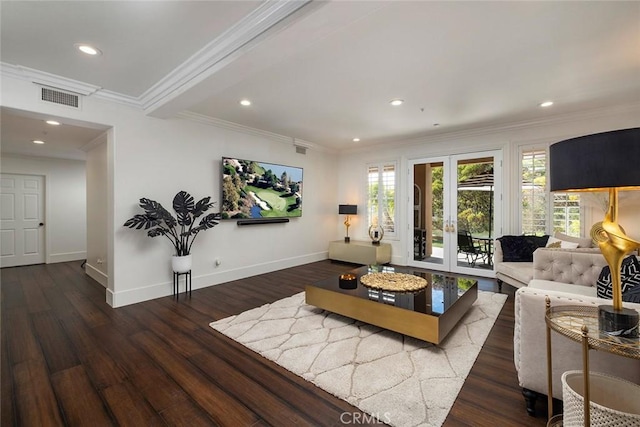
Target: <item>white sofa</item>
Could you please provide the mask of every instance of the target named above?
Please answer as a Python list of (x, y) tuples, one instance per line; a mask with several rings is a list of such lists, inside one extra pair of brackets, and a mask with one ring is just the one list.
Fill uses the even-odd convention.
[[(499, 286), (504, 282), (516, 288), (527, 286), (532, 279), (556, 280), (566, 283), (584, 284), (595, 283), (602, 268), (607, 265), (605, 260), (601, 253), (599, 248), (577, 248), (573, 249), (551, 248), (539, 248), (534, 251), (532, 262), (503, 262), (503, 253), (500, 241), (496, 239), (494, 243), (494, 267)], [(565, 256), (565, 254), (576, 254), (571, 256)]]
[[(597, 306), (601, 304), (611, 304), (611, 301), (596, 298), (595, 278), (601, 269), (599, 265), (586, 268), (566, 269), (559, 266), (567, 265), (569, 261), (559, 262), (558, 254), (544, 258), (546, 262), (542, 262), (540, 256), (536, 257), (534, 274), (548, 279), (567, 280), (578, 284), (563, 283), (558, 281), (537, 279), (531, 280), (528, 286), (518, 289), (515, 294), (514, 360), (519, 382), (523, 390), (529, 414), (534, 415), (536, 398), (540, 395), (547, 395), (546, 335), (545, 314), (545, 297), (549, 296), (552, 306), (561, 305), (582, 305)], [(553, 391), (554, 398), (562, 399), (561, 377), (564, 372), (570, 370), (582, 370), (582, 345), (552, 331)], [(599, 351), (590, 350), (590, 371), (607, 373), (640, 384), (640, 362), (635, 360)], [(640, 304), (625, 303), (624, 306), (640, 311)], [(576, 257), (565, 253), (562, 257)]]

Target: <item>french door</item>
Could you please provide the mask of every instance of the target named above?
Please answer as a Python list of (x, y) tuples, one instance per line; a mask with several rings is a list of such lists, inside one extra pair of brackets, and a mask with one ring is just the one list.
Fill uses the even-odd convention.
[(501, 220), (501, 151), (489, 151), (474, 153), (409, 160), (409, 181), (414, 186), (409, 198), (409, 251), (408, 264), (413, 266), (485, 277), (493, 277), (493, 239), (500, 234)]

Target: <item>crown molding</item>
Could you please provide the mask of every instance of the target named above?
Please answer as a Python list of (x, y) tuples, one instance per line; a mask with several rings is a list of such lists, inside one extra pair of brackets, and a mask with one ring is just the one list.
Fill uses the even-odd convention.
[(85, 96), (93, 94), (101, 89), (99, 86), (94, 85), (63, 77), (41, 71), (18, 65), (14, 65), (5, 63), (1, 63), (2, 74), (11, 77), (30, 81), (39, 85), (55, 88)]
[(232, 56), (241, 54), (255, 46), (259, 42), (258, 37), (312, 1), (310, 0), (267, 0), (257, 8), (215, 39), (201, 49), (142, 94), (140, 98), (142, 106), (148, 113), (160, 107), (165, 102), (189, 89), (206, 78), (214, 74), (227, 64)]
[(139, 97), (134, 97), (130, 96), (107, 90), (101, 90), (93, 94), (95, 98), (124, 105), (138, 109), (142, 109), (142, 103)]
[(0, 62), (0, 74), (4, 77), (8, 77), (21, 80), (28, 81), (44, 86), (63, 90), (85, 96), (93, 96), (97, 98), (137, 108), (142, 109), (141, 103), (139, 98), (132, 97), (103, 89), (98, 86), (71, 79), (26, 67), (9, 64)]
[(320, 146), (311, 142), (297, 138), (286, 136), (271, 132), (238, 124), (233, 122), (215, 118), (188, 111), (176, 113), (175, 117), (203, 124), (246, 134), (263, 137), (274, 141), (293, 146), (299, 146), (318, 151), (329, 151), (324, 147)]

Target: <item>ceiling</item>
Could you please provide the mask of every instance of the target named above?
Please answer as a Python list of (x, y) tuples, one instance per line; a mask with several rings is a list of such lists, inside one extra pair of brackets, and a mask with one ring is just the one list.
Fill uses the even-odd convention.
[[(102, 1), (80, 2), (34, 1), (1, 1), (1, 63), (41, 71), (96, 86), (92, 96), (105, 96), (142, 107), (146, 113), (157, 117), (190, 116), (220, 124), (230, 123), (263, 130), (332, 150), (372, 146), (454, 131), (529, 122), (596, 109), (640, 102), (640, 2), (516, 2), (358, 1), (309, 2), (211, 1)], [(17, 138), (28, 140), (36, 138), (3, 129), (16, 115), (2, 111), (2, 150)], [(86, 57), (73, 48), (79, 42), (91, 43), (103, 52), (99, 57)], [(388, 102), (399, 97), (405, 102), (394, 108)], [(553, 99), (553, 107), (539, 108), (540, 102)], [(248, 108), (238, 104), (245, 97), (253, 102)]]

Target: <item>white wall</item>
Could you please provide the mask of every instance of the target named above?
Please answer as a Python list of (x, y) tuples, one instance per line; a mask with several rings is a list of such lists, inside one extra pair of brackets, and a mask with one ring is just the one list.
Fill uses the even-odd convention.
[(45, 223), (46, 263), (52, 263), (86, 259), (86, 190), (85, 161), (3, 155), (1, 161), (1, 169), (3, 173), (45, 175)]
[[(235, 221), (227, 221), (199, 235), (193, 248), (193, 289), (326, 258), (328, 242), (341, 236), (337, 231), (337, 172), (335, 155), (310, 148), (305, 155), (297, 154), (292, 144), (278, 141), (256, 132), (248, 134), (182, 119), (162, 120), (149, 117), (137, 109), (88, 97), (83, 100), (81, 111), (39, 102), (37, 87), (29, 82), (3, 76), (3, 105), (13, 108), (70, 118), (112, 127), (107, 142), (107, 157), (113, 160), (108, 173), (113, 186), (107, 197), (108, 221), (113, 221), (108, 238), (109, 256), (107, 301), (115, 307), (171, 294), (172, 278), (170, 265), (171, 245), (160, 238), (151, 239), (142, 231), (129, 229), (122, 226), (127, 219), (139, 211), (137, 204), (140, 197), (148, 197), (170, 207), (174, 195), (181, 190), (187, 190), (197, 199), (207, 196), (220, 201), (222, 155), (302, 167), (304, 171), (303, 216), (288, 223), (238, 227)], [(215, 259), (221, 259), (221, 266), (215, 267)]]
[[(503, 234), (518, 233), (518, 197), (520, 174), (518, 147), (522, 144), (545, 144), (557, 142), (568, 138), (611, 130), (635, 127), (639, 126), (640, 104), (613, 109), (595, 110), (571, 116), (549, 118), (537, 124), (515, 125), (500, 129), (484, 129), (446, 134), (435, 137), (404, 141), (377, 147), (351, 151), (340, 155), (338, 198), (342, 203), (357, 203), (360, 211), (366, 212), (366, 163), (393, 160), (397, 160), (400, 167), (397, 201), (398, 230), (407, 230), (394, 239), (385, 237), (385, 241), (392, 244), (392, 263), (406, 265), (408, 251), (412, 250), (412, 241), (408, 237), (407, 222), (407, 189), (413, 189), (407, 178), (408, 160), (420, 158), (489, 150), (503, 150), (503, 201), (502, 206)], [(620, 222), (631, 237), (640, 241), (640, 214), (637, 198), (626, 195), (620, 199)], [(350, 235), (355, 239), (368, 239), (366, 218), (359, 216), (350, 229)], [(586, 217), (601, 221), (603, 214), (595, 212)], [(335, 229), (344, 235), (344, 226), (338, 223)], [(588, 235), (590, 223), (585, 229)]]
[(92, 148), (87, 151), (86, 163), (87, 203), (87, 262), (85, 268), (86, 273), (104, 286), (108, 287), (108, 237), (109, 233), (108, 222), (108, 186), (109, 178), (108, 174), (107, 135), (105, 134), (90, 144)]

